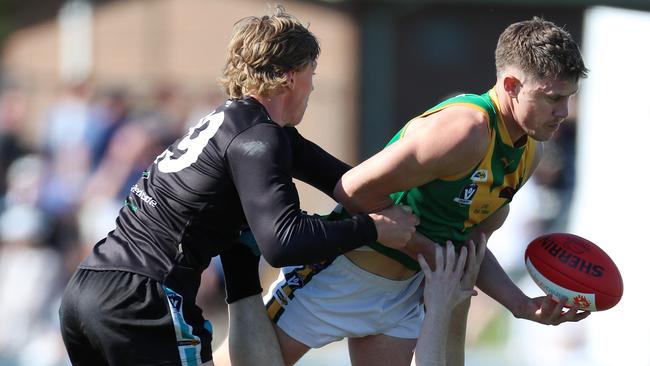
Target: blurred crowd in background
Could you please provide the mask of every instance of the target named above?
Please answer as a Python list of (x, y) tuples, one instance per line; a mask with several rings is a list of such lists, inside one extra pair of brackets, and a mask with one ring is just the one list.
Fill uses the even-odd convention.
[[(189, 122), (197, 120), (215, 108), (223, 99), (217, 87), (201, 95), (191, 95), (172, 85), (160, 85), (148, 95), (133, 95), (124, 88), (98, 89), (85, 81), (62, 87), (57, 99), (47, 110), (41, 121), (25, 121), (31, 97), (17, 85), (7, 86), (0, 91), (0, 325), (0, 365), (61, 365), (67, 363), (58, 328), (58, 305), (62, 290), (77, 265), (96, 242), (112, 229), (115, 218), (132, 184), (163, 149), (184, 133)], [(205, 287), (208, 312), (212, 311), (212, 304), (221, 304), (223, 296), (216, 282), (216, 270), (207, 274)], [(42, 135), (33, 143), (27, 143), (20, 132), (26, 123), (42, 125)]]
[[(29, 365), (65, 365), (68, 361), (59, 335), (58, 320), (59, 297), (69, 277), (92, 246), (113, 228), (115, 218), (131, 186), (160, 153), (200, 118), (224, 101), (219, 87), (194, 95), (183, 91), (182, 86), (161, 84), (148, 95), (136, 95), (124, 88), (97, 88), (87, 81), (63, 86), (57, 100), (49, 106), (41, 121), (26, 121), (31, 96), (17, 84), (7, 85), (0, 92), (0, 325), (0, 366)], [(509, 219), (513, 222), (502, 229), (504, 236), (495, 234), (493, 251), (505, 258), (504, 265), (515, 278), (524, 276), (520, 255), (531, 237), (549, 230), (562, 230), (561, 224), (572, 194), (575, 124), (573, 119), (566, 123), (546, 149), (546, 158), (525, 190), (513, 202), (526, 208)], [(215, 259), (213, 268), (205, 272), (200, 299), (208, 318), (217, 319), (217, 331), (224, 332), (226, 311), (218, 263)], [(469, 330), (469, 342), (478, 341), (493, 318), (483, 309), (482, 316), (475, 319)], [(19, 132), (25, 123), (41, 125), (41, 136), (28, 143)], [(215, 348), (224, 335), (215, 334)]]

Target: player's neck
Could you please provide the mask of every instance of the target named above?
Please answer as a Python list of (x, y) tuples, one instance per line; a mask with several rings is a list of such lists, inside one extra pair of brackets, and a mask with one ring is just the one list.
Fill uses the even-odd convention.
[(507, 132), (513, 144), (515, 144), (524, 137), (525, 133), (521, 127), (517, 122), (514, 115), (514, 101), (509, 97), (507, 92), (502, 89), (498, 88), (496, 89), (498, 104), (499, 102), (499, 110), (504, 123), (506, 127)]
[(265, 97), (255, 94), (249, 95), (254, 98), (261, 104), (262, 104), (271, 118), (271, 120), (282, 127), (286, 126), (288, 122), (284, 122), (285, 108), (285, 99), (282, 93)]

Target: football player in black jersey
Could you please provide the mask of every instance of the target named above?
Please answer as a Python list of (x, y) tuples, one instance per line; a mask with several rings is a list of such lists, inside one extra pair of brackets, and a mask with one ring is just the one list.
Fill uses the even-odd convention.
[(332, 196), (335, 184), (349, 167), (300, 135), (294, 127), (302, 120), (313, 85), (312, 78), (320, 48), (314, 35), (280, 7), (273, 15), (246, 18), (236, 24), (228, 50), (223, 83), (230, 99), (189, 129), (188, 133), (159, 155), (132, 187), (117, 218), (115, 229), (96, 245), (74, 274), (65, 290), (60, 311), (62, 335), (73, 365), (211, 365), (211, 326), (195, 303), (201, 272), (207, 268), (212, 257), (220, 255), (224, 268), (230, 315), (231, 360), (236, 365), (283, 364), (275, 334), (261, 301), (261, 289), (257, 272), (259, 257), (238, 241), (242, 229), (250, 227), (266, 260), (273, 266), (312, 263), (329, 259), (374, 240), (395, 248), (402, 248), (414, 233), (418, 218), (402, 207), (392, 207), (376, 213), (356, 215), (348, 219), (329, 221), (301, 212), (297, 191), (291, 178), (297, 178)]

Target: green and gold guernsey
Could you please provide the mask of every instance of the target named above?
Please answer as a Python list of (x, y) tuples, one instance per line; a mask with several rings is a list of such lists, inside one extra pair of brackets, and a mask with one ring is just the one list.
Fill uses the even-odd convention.
[[(466, 173), (456, 176), (437, 179), (406, 191), (393, 193), (391, 197), (396, 204), (409, 205), (420, 218), (420, 224), (416, 230), (432, 240), (441, 243), (451, 240), (457, 245), (465, 242), (472, 228), (512, 200), (513, 196), (525, 181), (530, 171), (535, 152), (536, 142), (529, 138), (519, 147), (515, 147), (508, 134), (500, 112), (495, 90), (493, 89), (482, 95), (464, 94), (449, 99), (433, 107), (418, 117), (424, 117), (452, 106), (464, 106), (474, 108), (482, 112), (487, 116), (491, 140), (485, 156), (476, 167)], [(420, 269), (418, 263), (402, 252), (384, 246), (378, 243), (372, 243), (368, 246), (398, 261), (407, 267), (416, 270)], [(389, 145), (402, 138), (408, 123), (387, 143)]]

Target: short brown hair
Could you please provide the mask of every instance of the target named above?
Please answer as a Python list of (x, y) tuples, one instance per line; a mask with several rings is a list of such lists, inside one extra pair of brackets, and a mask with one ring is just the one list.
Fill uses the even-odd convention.
[(320, 52), (320, 47), (315, 36), (293, 16), (289, 14), (280, 6), (276, 6), (274, 14), (260, 17), (251, 16), (242, 19), (235, 24), (233, 34), (227, 50), (227, 57), (221, 82), (229, 98), (240, 98), (251, 93), (267, 96), (276, 90), (285, 86), (287, 82), (286, 73), (291, 70), (300, 71), (309, 64), (315, 62)]
[(495, 53), (495, 63), (498, 76), (507, 66), (514, 66), (529, 74), (542, 78), (570, 79), (576, 81), (587, 76), (588, 69), (584, 65), (578, 45), (567, 31), (551, 22), (538, 17), (532, 19), (515, 23), (507, 27), (499, 37)]

